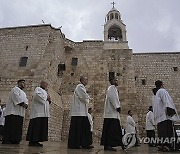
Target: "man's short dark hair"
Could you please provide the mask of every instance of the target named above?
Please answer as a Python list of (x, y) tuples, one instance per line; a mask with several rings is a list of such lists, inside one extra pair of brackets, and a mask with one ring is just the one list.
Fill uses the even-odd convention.
[(88, 110), (92, 110), (91, 106), (90, 108), (89, 106)]
[(159, 80), (158, 79), (155, 83), (155, 85), (158, 89), (159, 88), (163, 85), (163, 82)]
[(151, 111), (152, 110), (152, 106), (149, 106), (148, 110)]
[(152, 91), (155, 96), (158, 90), (158, 88), (153, 88)]
[(118, 79), (116, 77), (113, 77), (109, 79), (109, 81), (111, 85), (115, 83), (112, 81), (115, 81)]
[(116, 77), (113, 77), (109, 78), (109, 80), (110, 82), (116, 79), (114, 78)]
[(25, 80), (23, 79), (21, 79), (17, 81), (17, 85), (18, 84), (21, 82), (25, 82)]
[(128, 112), (128, 115), (131, 111), (130, 109)]

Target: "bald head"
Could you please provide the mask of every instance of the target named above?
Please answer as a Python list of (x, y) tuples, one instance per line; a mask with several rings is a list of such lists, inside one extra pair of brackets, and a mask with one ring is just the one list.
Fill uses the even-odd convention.
[(47, 90), (48, 86), (48, 83), (45, 81), (41, 81), (40, 83), (40, 87), (45, 90)]
[(82, 76), (80, 77), (80, 81), (85, 87), (87, 85), (88, 81), (87, 77)]

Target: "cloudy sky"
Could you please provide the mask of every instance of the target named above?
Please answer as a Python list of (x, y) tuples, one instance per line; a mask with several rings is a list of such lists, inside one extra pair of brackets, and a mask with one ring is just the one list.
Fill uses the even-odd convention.
[(127, 38), (129, 43), (129, 47), (133, 49), (133, 52), (180, 52), (180, 18), (179, 20), (180, 12), (180, 0), (0, 0), (0, 28), (16, 26), (42, 24), (42, 20), (46, 23), (51, 25), (57, 28), (62, 26), (61, 30), (66, 36), (68, 38), (74, 41), (92, 40), (103, 40), (103, 28), (105, 16), (112, 7), (112, 2), (115, 1), (115, 8), (119, 10), (123, 21), (126, 25), (127, 31)]

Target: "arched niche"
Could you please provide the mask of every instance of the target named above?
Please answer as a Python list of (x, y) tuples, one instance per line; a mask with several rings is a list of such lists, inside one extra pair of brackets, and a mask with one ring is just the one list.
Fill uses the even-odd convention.
[(108, 30), (108, 40), (115, 41), (122, 41), (122, 31), (120, 27), (116, 25), (111, 26)]

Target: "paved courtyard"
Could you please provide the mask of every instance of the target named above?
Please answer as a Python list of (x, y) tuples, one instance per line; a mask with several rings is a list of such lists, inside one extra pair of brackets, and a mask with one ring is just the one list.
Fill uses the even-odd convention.
[[(0, 154), (118, 154), (147, 154), (151, 153), (156, 154), (161, 154), (159, 153), (167, 154), (164, 152), (160, 152), (155, 148), (153, 147), (149, 148), (148, 145), (144, 144), (140, 144), (142, 145), (138, 147), (133, 147), (125, 151), (124, 151), (119, 147), (117, 147), (117, 151), (116, 152), (106, 151), (103, 150), (103, 146), (99, 146), (98, 144), (94, 144), (95, 148), (91, 150), (80, 149), (80, 150), (67, 149), (67, 144), (64, 142), (44, 142), (44, 147), (30, 147), (28, 146), (28, 142), (24, 141), (22, 141), (20, 145), (5, 145), (0, 143)], [(173, 152), (176, 153), (180, 153), (178, 152)], [(171, 152), (167, 152), (168, 154)]]

